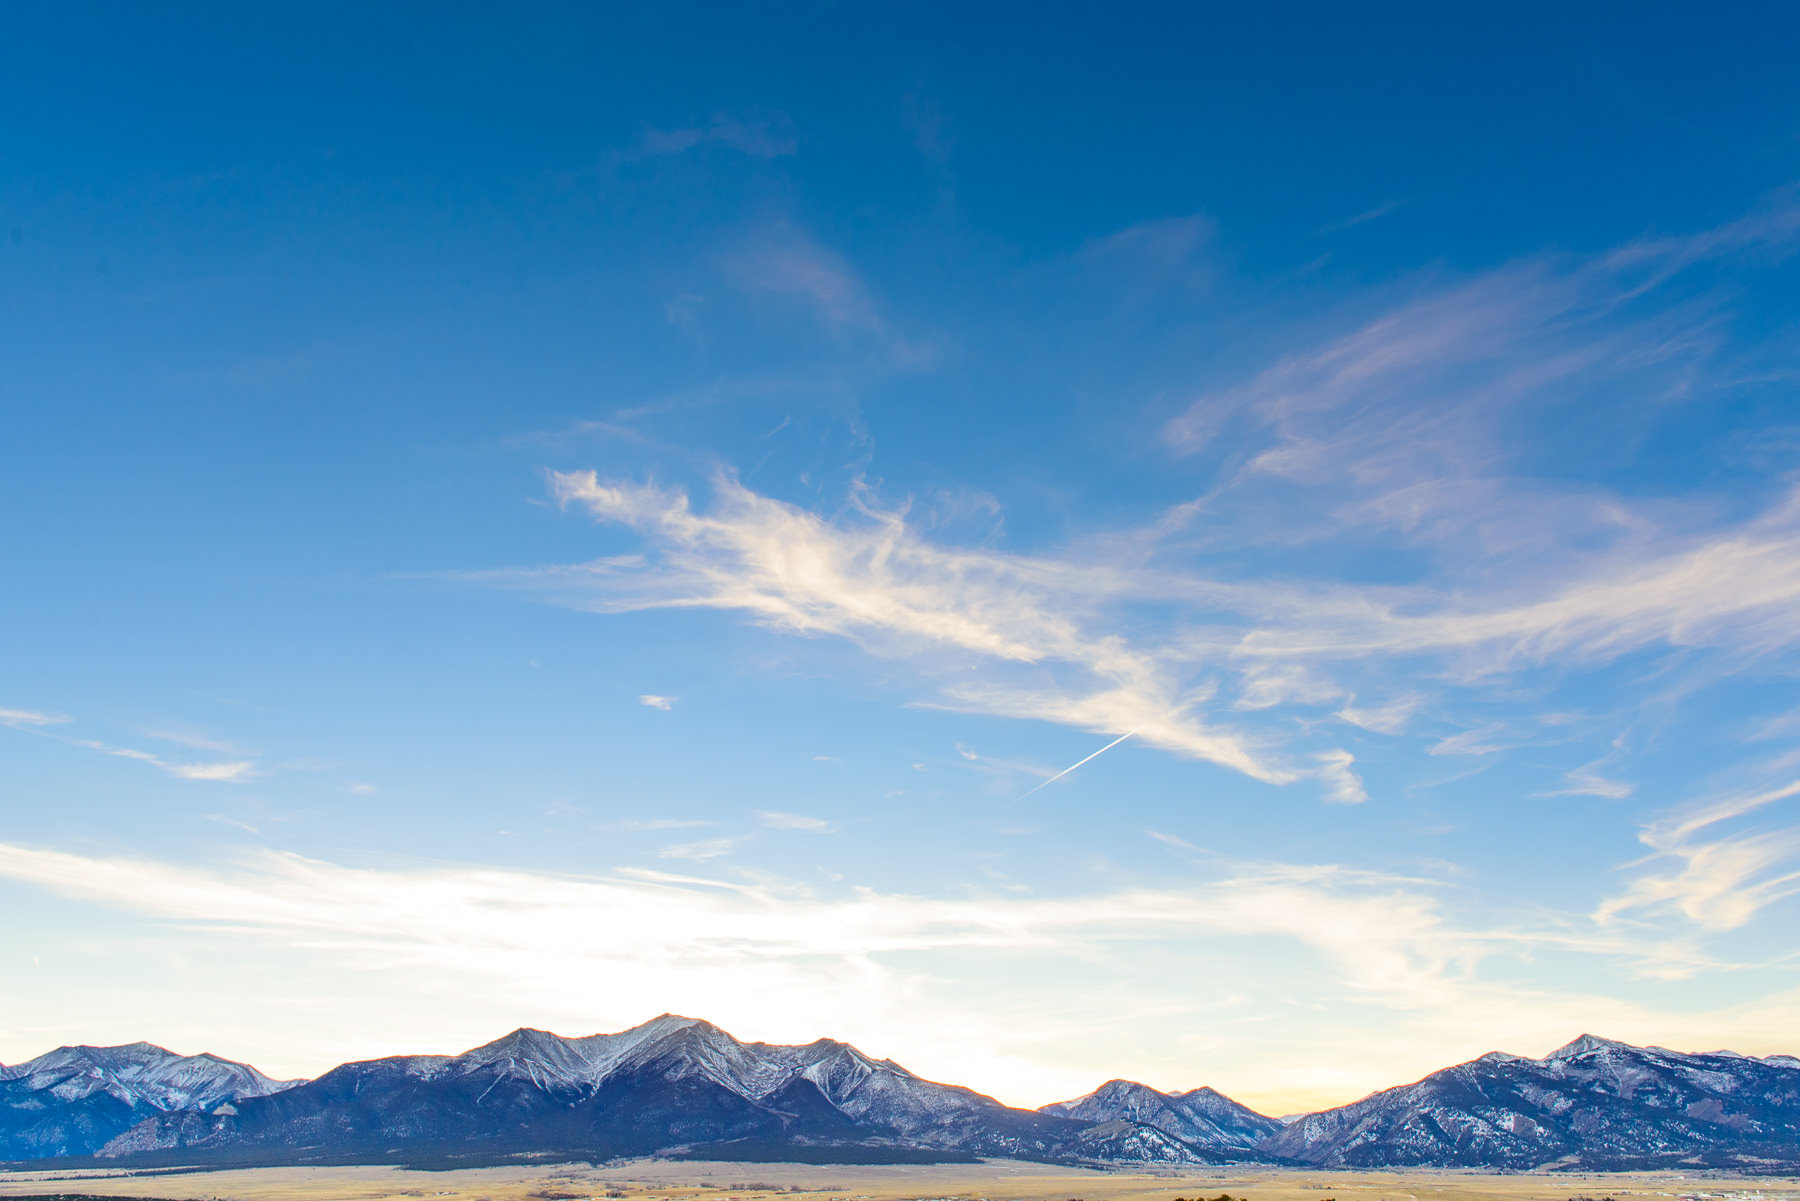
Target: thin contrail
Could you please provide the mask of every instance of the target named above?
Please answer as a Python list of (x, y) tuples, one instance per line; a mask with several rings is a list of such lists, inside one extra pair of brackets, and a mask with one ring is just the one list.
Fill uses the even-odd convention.
[(1042, 788), (1066, 776), (1084, 764), (1139, 732), (1141, 726), (1128, 732), (1055, 775), (1045, 780), (1018, 798), (1014, 803), (1021, 801)]

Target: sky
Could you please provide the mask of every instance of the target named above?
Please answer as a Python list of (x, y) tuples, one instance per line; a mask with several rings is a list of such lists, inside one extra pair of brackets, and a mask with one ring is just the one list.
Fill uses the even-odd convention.
[(69, 1043), (152, 1042), (308, 1077), (350, 1058), (461, 1050), (526, 1025), (578, 1036), (682, 1012), (758, 1041), (839, 1038), (926, 1075), (1034, 1106), (1125, 1076), (1168, 1090), (1208, 1085), (1277, 1115), (1338, 1104), (1495, 1049), (1538, 1056), (1583, 1032), (1687, 1050), (1800, 1053), (1800, 82), (1789, 60), (1800, 14), (1784, 5), (793, 4), (10, 5), (0, 55), (0, 1063)]

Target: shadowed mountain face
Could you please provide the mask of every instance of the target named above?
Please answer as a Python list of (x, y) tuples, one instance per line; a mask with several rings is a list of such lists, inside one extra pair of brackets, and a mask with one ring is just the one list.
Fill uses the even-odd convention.
[(126, 1130), (160, 1113), (203, 1109), (279, 1091), (293, 1083), (272, 1081), (252, 1067), (210, 1055), (180, 1056), (147, 1042), (115, 1047), (65, 1046), (28, 1062), (0, 1070), (0, 1159), (14, 1160), (92, 1154)]
[(1206, 1087), (1167, 1094), (1135, 1082), (1114, 1079), (1084, 1097), (1041, 1107), (1038, 1112), (1096, 1123), (1124, 1121), (1153, 1127), (1201, 1151), (1222, 1155), (1251, 1152), (1262, 1141), (1282, 1129), (1282, 1123), (1245, 1107)]
[(139, 1163), (473, 1162), (522, 1155), (618, 1156), (657, 1153), (690, 1157), (872, 1162), (993, 1156), (1072, 1162), (1171, 1164), (1258, 1162), (1344, 1167), (1410, 1166), (1615, 1169), (1718, 1167), (1764, 1172), (1800, 1168), (1800, 1059), (1672, 1052), (1585, 1036), (1539, 1061), (1497, 1052), (1285, 1126), (1206, 1088), (1170, 1094), (1118, 1079), (1086, 1096), (1033, 1111), (1012, 1109), (969, 1089), (931, 1082), (830, 1039), (796, 1047), (742, 1042), (704, 1021), (666, 1015), (629, 1031), (577, 1039), (524, 1029), (458, 1056), (399, 1057), (344, 1064), (314, 1081), (282, 1085), (245, 1066), (209, 1056), (181, 1057), (149, 1045), (65, 1048), (0, 1073), (0, 1155), (11, 1160), (91, 1155)]
[(1299, 1118), (1261, 1144), (1265, 1151), (1305, 1163), (1333, 1167), (1429, 1165), (1523, 1169), (1547, 1164), (1603, 1170), (1705, 1166), (1762, 1170), (1800, 1163), (1800, 1061), (1784, 1056), (1756, 1059), (1728, 1053), (1690, 1054), (1643, 1048), (1585, 1035), (1539, 1061), (1496, 1052), (1343, 1107)]
[[(803, 1147), (859, 1146), (869, 1156), (886, 1147), (1033, 1158), (1071, 1158), (1085, 1154), (1078, 1138), (1093, 1123), (1006, 1107), (971, 1090), (922, 1080), (891, 1062), (873, 1060), (848, 1045), (824, 1039), (804, 1046), (746, 1045), (708, 1023), (668, 1015), (619, 1034), (570, 1039), (525, 1029), (459, 1056), (400, 1058), (345, 1064), (318, 1079), (272, 1096), (245, 1101), (224, 1112), (168, 1115), (142, 1123), (103, 1148), (106, 1158), (174, 1150), (236, 1158), (304, 1159), (406, 1148), (475, 1155), (559, 1151), (622, 1155), (726, 1144)], [(1183, 1145), (1167, 1139), (1163, 1161), (1183, 1161)]]

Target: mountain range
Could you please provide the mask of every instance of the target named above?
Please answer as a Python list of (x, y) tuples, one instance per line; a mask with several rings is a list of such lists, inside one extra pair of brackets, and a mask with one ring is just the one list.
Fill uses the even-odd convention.
[(0, 1161), (87, 1160), (138, 1165), (360, 1162), (471, 1163), (551, 1156), (592, 1159), (637, 1156), (828, 1162), (918, 1162), (1000, 1157), (1073, 1163), (1197, 1165), (1246, 1162), (1334, 1167), (1420, 1166), (1607, 1170), (1704, 1167), (1766, 1173), (1800, 1168), (1800, 1059), (1646, 1049), (1586, 1035), (1539, 1060), (1495, 1052), (1344, 1106), (1285, 1121), (1262, 1115), (1206, 1087), (1166, 1093), (1132, 1081), (1111, 1080), (1086, 1096), (1024, 1111), (965, 1088), (926, 1080), (829, 1038), (800, 1046), (741, 1042), (708, 1022), (668, 1014), (623, 1032), (570, 1038), (525, 1028), (457, 1056), (405, 1056), (346, 1063), (311, 1081), (273, 1081), (252, 1067), (209, 1055), (182, 1057), (144, 1042), (121, 1047), (66, 1047), (0, 1072)]
[(207, 1054), (183, 1057), (146, 1042), (114, 1047), (66, 1046), (15, 1067), (0, 1067), (0, 1159), (29, 1159), (92, 1154), (115, 1136), (140, 1123), (173, 1112), (207, 1111), (221, 1104), (276, 1093), (303, 1082), (271, 1080), (252, 1067)]
[(1767, 1172), (1800, 1164), (1800, 1060), (1786, 1055), (1757, 1059), (1728, 1052), (1687, 1054), (1584, 1035), (1540, 1060), (1495, 1052), (1342, 1107), (1299, 1117), (1259, 1146), (1273, 1155), (1323, 1167), (1419, 1165), (1519, 1169), (1548, 1165), (1595, 1170), (1707, 1167)]

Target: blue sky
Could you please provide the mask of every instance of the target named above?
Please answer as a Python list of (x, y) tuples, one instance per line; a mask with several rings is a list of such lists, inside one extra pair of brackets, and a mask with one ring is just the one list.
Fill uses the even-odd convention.
[(1538, 1054), (1583, 1031), (1689, 1049), (1792, 1052), (1800, 1018), (1800, 490), (1800, 80), (1785, 61), (1797, 19), (1783, 6), (1379, 6), (807, 6), (13, 8), (0, 58), (0, 563), (0, 1062), (69, 1042), (156, 1041), (310, 1075), (345, 1057), (461, 1049), (525, 1023), (577, 1035), (683, 1011), (767, 1041), (838, 1036), (928, 1074), (1036, 1105), (1123, 1075), (1166, 1088), (1208, 1084), (1276, 1113), (1336, 1103), (1494, 1048)]

